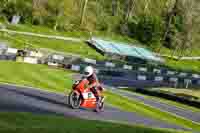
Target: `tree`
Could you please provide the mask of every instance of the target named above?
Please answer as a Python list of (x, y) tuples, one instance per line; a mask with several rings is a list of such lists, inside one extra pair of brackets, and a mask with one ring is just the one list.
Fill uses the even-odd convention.
[(129, 19), (129, 18), (131, 15), (131, 13), (134, 7), (135, 0), (127, 0), (125, 1), (124, 12), (124, 18), (123, 16), (124, 20), (124, 23), (127, 23)]
[(0, 0), (0, 4), (1, 2), (0, 7), (0, 14), (2, 14), (2, 11), (5, 9), (7, 4), (8, 4), (8, 0)]
[[(181, 17), (182, 17), (180, 12), (179, 7), (180, 0), (175, 0), (172, 6), (172, 8), (168, 7), (170, 8), (167, 13), (166, 15), (165, 24), (165, 28), (164, 35), (162, 41), (163, 39), (162, 43), (163, 41), (163, 46), (165, 46), (169, 48), (173, 48), (174, 44), (173, 46), (173, 38), (174, 34), (176, 34), (178, 27), (182, 27), (180, 25)], [(161, 47), (160, 47), (158, 51), (159, 53)]]
[(26, 18), (30, 18), (32, 10), (31, 0), (3, 0), (2, 3), (1, 8), (2, 6), (1, 10), (1, 13), (5, 15), (8, 19), (10, 19), (15, 15), (21, 16), (23, 21), (25, 21)]
[(112, 16), (116, 16), (117, 14), (118, 4), (118, 0), (112, 0)]
[(44, 24), (45, 22), (44, 17), (47, 16), (48, 16), (48, 11), (47, 13), (46, 7), (48, 0), (33, 0), (32, 3), (33, 7), (32, 16), (32, 24), (36, 24), (36, 25), (40, 24)]
[(164, 36), (164, 45), (170, 48), (174, 48), (174, 49), (172, 53), (173, 56), (176, 52), (178, 53), (180, 57), (189, 49), (191, 50), (192, 48), (192, 44), (194, 39), (193, 34), (195, 28), (194, 27), (194, 23), (196, 19), (195, 14), (194, 16), (195, 12), (194, 9), (195, 1), (181, 0), (176, 0), (174, 3), (174, 5), (170, 12), (168, 14), (166, 24), (166, 28)]
[(147, 14), (149, 9), (149, 5), (151, 1), (149, 0), (145, 0), (145, 2), (144, 13)]
[(180, 58), (182, 56), (183, 56), (184, 53), (183, 52), (187, 49), (192, 48), (193, 35), (193, 31), (194, 27), (193, 28), (194, 23), (194, 20), (197, 19), (193, 16), (195, 16), (194, 7), (194, 1), (190, 1), (182, 0), (182, 7), (183, 21), (184, 19), (183, 24), (183, 31), (180, 33), (182, 37), (181, 39), (181, 43), (179, 47), (180, 47), (179, 50), (180, 55), (179, 53)]
[(0, 17), (5, 17), (4, 14), (5, 16), (4, 11), (7, 7), (8, 1), (9, 0), (0, 0), (0, 4), (1, 2), (0, 7)]
[(88, 1), (89, 0), (84, 0), (82, 3), (82, 8), (80, 9), (82, 9), (81, 13), (81, 17), (80, 24), (82, 26), (84, 22), (84, 19), (86, 12)]
[(64, 0), (48, 0), (47, 9), (48, 12), (50, 17), (52, 18), (54, 24), (53, 25), (53, 29), (56, 30), (57, 30), (57, 28), (59, 24), (59, 21), (60, 23), (62, 17), (64, 13)]

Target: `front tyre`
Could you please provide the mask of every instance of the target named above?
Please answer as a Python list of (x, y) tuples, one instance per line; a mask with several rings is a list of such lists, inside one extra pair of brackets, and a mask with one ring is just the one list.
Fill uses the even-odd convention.
[(69, 96), (68, 103), (69, 104), (71, 108), (76, 109), (78, 109), (80, 107), (81, 101), (80, 95), (79, 95), (73, 91), (72, 91)]

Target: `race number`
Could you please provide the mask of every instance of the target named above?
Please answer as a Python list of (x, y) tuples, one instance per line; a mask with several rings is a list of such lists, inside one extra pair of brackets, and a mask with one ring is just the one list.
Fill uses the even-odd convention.
[(88, 98), (91, 98), (92, 97), (92, 93), (88, 93)]

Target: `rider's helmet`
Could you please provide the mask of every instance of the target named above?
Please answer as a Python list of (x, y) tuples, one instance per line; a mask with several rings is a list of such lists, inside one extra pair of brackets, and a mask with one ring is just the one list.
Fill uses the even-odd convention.
[(87, 66), (86, 68), (85, 66), (84, 73), (85, 78), (86, 77), (90, 77), (94, 72), (94, 70), (92, 66)]

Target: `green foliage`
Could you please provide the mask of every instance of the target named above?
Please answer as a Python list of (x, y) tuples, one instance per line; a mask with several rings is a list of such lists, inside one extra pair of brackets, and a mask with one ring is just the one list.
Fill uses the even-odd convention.
[(13, 0), (11, 1), (5, 1), (3, 2), (4, 6), (3, 6), (1, 11), (0, 13), (5, 15), (8, 19), (11, 19), (13, 15), (20, 15), (22, 18), (22, 22), (25, 22), (28, 18), (29, 20), (32, 12), (32, 7), (31, 0)]
[(58, 25), (62, 22), (63, 19), (61, 19), (64, 13), (64, 0), (49, 0), (47, 4), (47, 7), (46, 8), (48, 12), (49, 12), (48, 17), (46, 21), (49, 22), (46, 24), (50, 27), (53, 27), (55, 31), (56, 30), (57, 30)]
[[(156, 48), (161, 45), (171, 49), (175, 49), (177, 45), (185, 44), (183, 35), (187, 34), (188, 29), (192, 29), (190, 34), (192, 34), (192, 39), (187, 40), (191, 40), (193, 47), (195, 44), (195, 48), (198, 44), (199, 32), (199, 22), (198, 24), (199, 14), (198, 9), (191, 11), (191, 14), (196, 14), (197, 17), (195, 18), (191, 15), (196, 21), (196, 26), (191, 26), (191, 28), (185, 28), (186, 19), (185, 16), (187, 16), (185, 11), (184, 11), (191, 2), (184, 3), (185, 0), (179, 1), (177, 8), (173, 12), (175, 0), (147, 0), (149, 1), (134, 0), (132, 9), (131, 5), (129, 8), (131, 9), (128, 20), (124, 20), (124, 15), (127, 14), (127, 2), (124, 2), (124, 0), (118, 0), (115, 9), (115, 13), (113, 14), (113, 9), (112, 0), (89, 0), (87, 6), (85, 10), (84, 21), (80, 26), (83, 3), (84, 0), (0, 0), (0, 16), (5, 16), (9, 21), (13, 15), (18, 15), (22, 16), (22, 23), (27, 23), (35, 25), (45, 26), (50, 28), (54, 30), (63, 31), (89, 31), (96, 32), (100, 31), (112, 34), (122, 34), (125, 36), (130, 36), (135, 39), (152, 48)], [(194, 0), (194, 5), (198, 7), (198, 0)], [(128, 26), (126, 26), (126, 21), (128, 21)], [(170, 24), (167, 22), (171, 21)], [(186, 30), (183, 32), (184, 28)], [(192, 31), (196, 30), (196, 32)]]
[(139, 41), (145, 44), (151, 46), (149, 45), (154, 45), (160, 43), (158, 42), (162, 39), (163, 31), (163, 25), (162, 18), (160, 17), (154, 16), (150, 16), (144, 15), (139, 18), (137, 23), (135, 22), (130, 22), (129, 24), (129, 28), (132, 37), (136, 37)]
[(105, 32), (112, 33), (112, 32), (115, 33), (120, 33), (119, 29), (120, 25), (120, 19), (118, 17), (114, 16), (106, 16), (102, 18), (100, 18), (97, 22), (97, 30)]
[[(164, 46), (168, 48), (172, 48), (171, 49), (176, 47), (177, 43), (176, 43), (177, 41), (175, 37), (178, 33), (182, 32), (184, 28), (183, 25), (183, 20), (184, 22), (182, 14), (177, 14), (177, 15), (172, 17), (171, 20), (171, 24), (169, 26), (168, 33), (164, 41)], [(166, 26), (168, 24), (166, 24), (168, 20), (169, 19), (171, 18), (167, 18), (170, 16), (168, 16), (167, 15), (165, 22), (165, 24)], [(165, 25), (165, 27), (165, 29), (167, 28)]]

